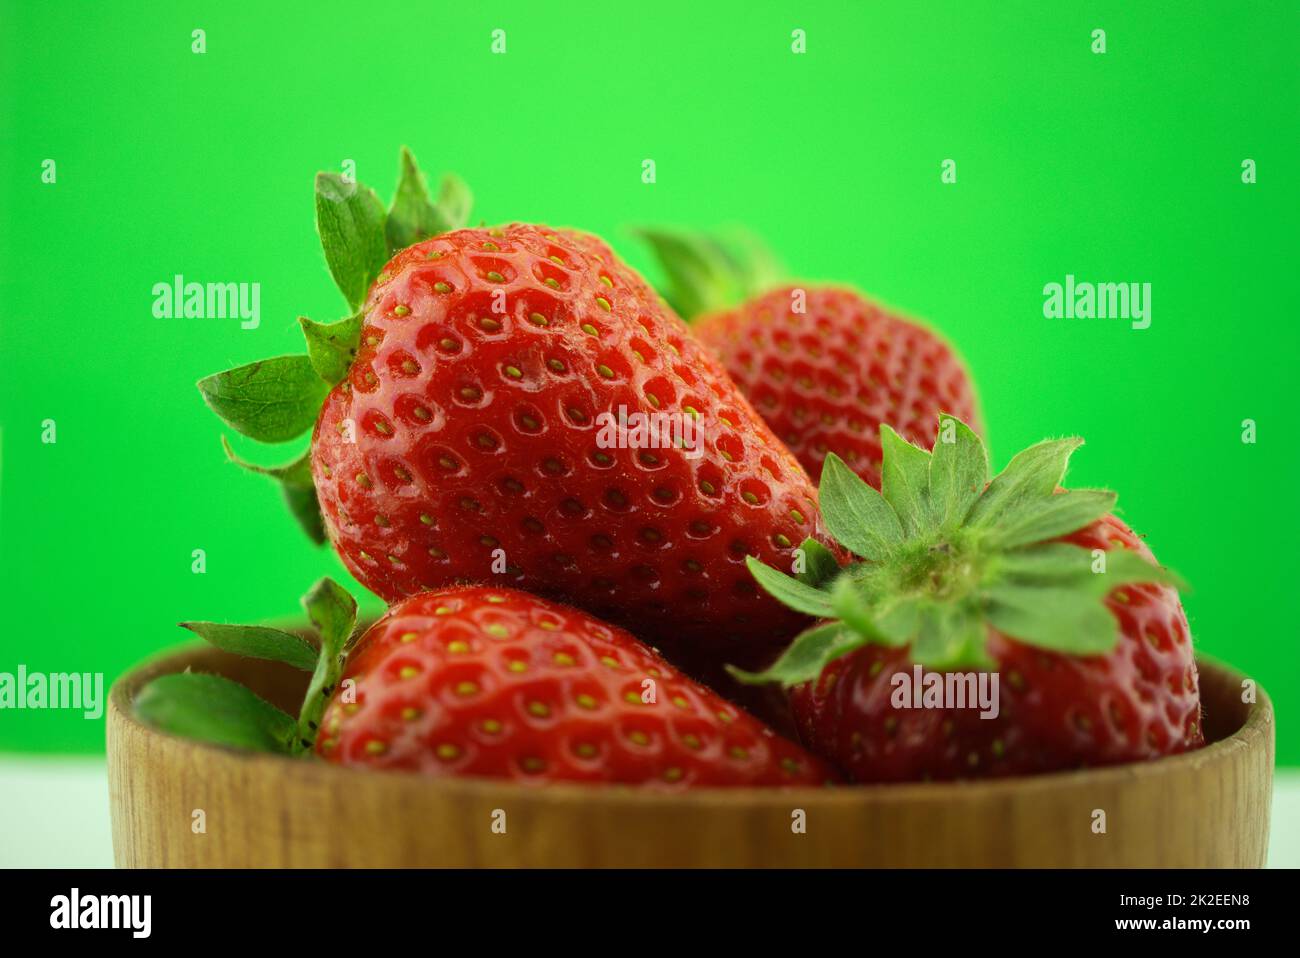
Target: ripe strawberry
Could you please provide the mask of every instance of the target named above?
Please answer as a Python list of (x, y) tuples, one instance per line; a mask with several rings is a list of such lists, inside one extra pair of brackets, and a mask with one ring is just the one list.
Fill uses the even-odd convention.
[[(722, 641), (788, 634), (795, 622), (755, 588), (743, 565), (747, 554), (788, 564), (790, 550), (813, 529), (816, 499), (805, 475), (674, 317), (657, 307), (649, 290), (597, 239), (515, 224), (500, 230), (460, 230), (416, 245), (395, 256), (370, 293), (358, 353), (346, 379), (327, 398), (312, 438), (312, 470), (328, 533), (351, 573), (388, 601), (456, 581), (495, 581), (564, 599), (623, 623), (636, 623), (646, 638)], [(695, 460), (684, 450), (602, 448), (600, 415), (620, 411), (650, 417), (665, 411), (698, 416), (712, 431)]]
[(509, 589), (461, 586), (402, 600), (353, 643), (357, 606), (334, 581), (322, 578), (302, 600), (320, 635), (319, 650), (300, 636), (268, 627), (192, 622), (181, 624), (224, 651), (285, 663), (313, 673), (297, 720), (228, 678), (189, 671), (155, 678), (136, 695), (135, 710), (142, 719), (168, 732), (241, 748), (301, 756), (313, 753), (335, 764), (416, 771), (425, 774), (509, 778), (525, 782), (580, 781), (631, 784), (674, 791), (703, 786), (817, 785), (837, 778), (829, 766), (707, 689), (695, 684), (626, 632), (569, 607)]
[(481, 776), (530, 782), (583, 781), (637, 784), (675, 790), (704, 786), (820, 784), (834, 776), (826, 765), (708, 690), (691, 682), (627, 633), (573, 609), (509, 589), (462, 587), (416, 595), (393, 606), (357, 643), (343, 677), (355, 680), (355, 697), (338, 691), (326, 710), (315, 752), (337, 764), (414, 771), (433, 776)]
[(827, 453), (834, 450), (860, 477), (879, 488), (881, 454), (878, 429), (885, 423), (919, 446), (927, 438), (940, 411), (949, 411), (968, 422), (977, 414), (973, 388), (965, 368), (949, 346), (931, 330), (888, 313), (851, 290), (815, 286), (802, 290), (807, 313), (792, 312), (801, 290), (783, 286), (734, 308), (702, 316), (694, 325), (697, 338), (716, 353), (741, 390), (812, 476), (819, 476)]
[[(1114, 493), (1057, 488), (1077, 439), (1044, 442), (1021, 453), (989, 484), (984, 448), (975, 435), (951, 417), (943, 417), (932, 456), (883, 428), (884, 484), (881, 494), (855, 478), (837, 457), (828, 458), (820, 489), (827, 525), (840, 541), (868, 560), (841, 571), (827, 563), (818, 581), (798, 582), (758, 566), (759, 581), (797, 608), (832, 620), (801, 635), (782, 659), (761, 677), (793, 685), (792, 706), (803, 742), (861, 782), (1001, 776), (1142, 760), (1202, 746), (1197, 673), (1188, 626), (1171, 575), (1125, 524), (1110, 514)], [(996, 716), (981, 717), (981, 706), (945, 698), (916, 709), (914, 665), (921, 665), (921, 687), (973, 669), (997, 677)]]
[[(974, 423), (977, 403), (969, 374), (950, 346), (933, 331), (890, 313), (851, 290), (829, 286), (785, 285), (754, 296), (746, 289), (741, 304), (728, 309), (713, 301), (707, 285), (717, 277), (701, 276), (698, 264), (708, 251), (707, 241), (645, 231), (673, 281), (668, 300), (686, 303), (697, 338), (714, 352), (740, 389), (813, 478), (819, 477), (826, 453), (834, 451), (861, 477), (879, 489), (881, 453), (878, 428), (886, 423), (918, 446), (928, 442), (936, 416), (943, 410)], [(684, 294), (682, 286), (693, 283), (696, 289)], [(683, 257), (697, 269), (683, 269)]]
[[(744, 564), (747, 555), (788, 567), (799, 542), (818, 532), (815, 490), (801, 467), (745, 401), (719, 365), (635, 273), (594, 237), (535, 226), (451, 230), (403, 249), (380, 268), (373, 286), (348, 272), (356, 262), (375, 262), (387, 230), (379, 207), (377, 227), (362, 228), (375, 208), (356, 187), (331, 181), (322, 187), (321, 235), (341, 289), (366, 292), (354, 318), (326, 328), (303, 321), (311, 349), (306, 386), (295, 385), (309, 357), (290, 357), (229, 372), (200, 384), (213, 407), (239, 429), (245, 409), (263, 409), (293, 382), (293, 426), (305, 411), (319, 409), (308, 458), (273, 471), (310, 521), (318, 499), (325, 530), (356, 579), (388, 601), (461, 581), (509, 585), (557, 598), (624, 625), (668, 651), (711, 658), (784, 642), (806, 621), (757, 589)], [(636, 425), (699, 426), (703, 437), (685, 436), (687, 448), (654, 446), (634, 435), (619, 448), (615, 421), (622, 412)]]

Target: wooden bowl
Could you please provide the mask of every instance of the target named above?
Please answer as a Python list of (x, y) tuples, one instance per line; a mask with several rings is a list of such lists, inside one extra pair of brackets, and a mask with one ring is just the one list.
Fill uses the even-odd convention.
[[(205, 646), (180, 650), (125, 674), (111, 690), (108, 719), (109, 782), (115, 861), (123, 867), (681, 866), (1054, 867), (1066, 866), (1255, 867), (1264, 865), (1268, 837), (1274, 746), (1272, 705), (1261, 689), (1254, 704), (1241, 703), (1242, 676), (1208, 660), (1199, 663), (1208, 747), (1149, 763), (985, 782), (785, 789), (711, 789), (673, 796), (606, 786), (528, 786), (482, 779), (434, 780), (408, 774), (372, 772), (229, 749), (162, 734), (135, 719), (131, 700), (148, 678), (188, 668), (230, 676), (291, 711), (301, 699), (307, 677), (287, 666), (238, 658)], [(801, 810), (807, 831), (794, 830)]]

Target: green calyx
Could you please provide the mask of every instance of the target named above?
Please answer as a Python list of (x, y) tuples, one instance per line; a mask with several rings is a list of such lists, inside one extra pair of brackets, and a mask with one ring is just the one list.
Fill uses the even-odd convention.
[(810, 538), (799, 548), (793, 576), (748, 559), (750, 571), (761, 586), (786, 605), (826, 621), (801, 634), (775, 664), (759, 675), (732, 670), (743, 682), (796, 684), (815, 678), (830, 661), (868, 643), (908, 649), (914, 662), (938, 671), (991, 668), (995, 664), (985, 648), (989, 627), (1026, 644), (1061, 653), (1092, 655), (1110, 652), (1119, 640), (1119, 623), (1102, 601), (1114, 588), (1138, 582), (1182, 586), (1177, 576), (1125, 549), (1093, 550), (1054, 540), (1084, 528), (1114, 509), (1116, 494), (1105, 490), (1060, 490), (1070, 455), (1083, 441), (1076, 438), (1044, 441), (1017, 454), (1002, 472), (990, 480), (986, 450), (980, 438), (956, 417), (941, 415), (933, 453), (912, 445), (887, 426), (882, 426), (882, 487), (877, 492), (833, 454), (826, 458), (818, 492), (827, 531), (858, 560), (842, 568), (825, 546)]
[(348, 592), (329, 578), (320, 579), (301, 601), (320, 638), (316, 647), (298, 635), (269, 627), (197, 622), (180, 624), (222, 650), (253, 658), (278, 661), (313, 674), (297, 719), (269, 703), (244, 686), (218, 675), (187, 672), (158, 676), (142, 688), (135, 698), (135, 712), (142, 720), (166, 732), (228, 746), (291, 755), (306, 755), (312, 750), (324, 708), (339, 683), (356, 624), (358, 606)]
[[(340, 174), (321, 172), (315, 178), (316, 221), (326, 264), (351, 313), (347, 318), (329, 324), (299, 317), (307, 352), (261, 360), (207, 376), (196, 384), (205, 402), (230, 428), (258, 442), (281, 443), (295, 439), (312, 429), (326, 395), (346, 376), (358, 348), (363, 321), (362, 308), (369, 290), (392, 255), (412, 244), (467, 225), (471, 203), (469, 189), (458, 176), (445, 176), (435, 201), (410, 151), (402, 147), (396, 193), (387, 211), (373, 190)], [(320, 512), (306, 456), (280, 467), (261, 467), (238, 458), (222, 438), (230, 461), (280, 482), (287, 505), (309, 536), (318, 544), (324, 541)]]
[(773, 255), (755, 236), (741, 229), (733, 229), (719, 234), (661, 228), (638, 228), (633, 233), (648, 244), (663, 272), (665, 281), (661, 285), (664, 298), (679, 316), (689, 321), (703, 314), (737, 305), (774, 286), (779, 282), (781, 271)]

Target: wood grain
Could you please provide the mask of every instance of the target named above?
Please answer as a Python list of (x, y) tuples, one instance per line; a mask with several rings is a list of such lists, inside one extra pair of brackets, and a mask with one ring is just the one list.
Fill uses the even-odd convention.
[[(1272, 706), (1261, 688), (1254, 704), (1241, 703), (1242, 676), (1210, 661), (1199, 663), (1208, 746), (1200, 751), (1143, 764), (988, 782), (776, 790), (711, 790), (671, 796), (603, 786), (524, 786), (487, 780), (431, 780), (399, 773), (378, 773), (241, 752), (164, 735), (141, 724), (131, 714), (131, 698), (149, 677), (190, 667), (241, 680), (268, 699), (292, 710), (300, 698), (306, 678), (289, 667), (237, 658), (204, 646), (171, 654), (123, 677), (111, 690), (108, 720), (109, 779), (115, 858), (120, 867), (692, 866), (1035, 867), (1079, 866), (1256, 867), (1264, 865), (1268, 838), (1275, 731)], [(1094, 833), (1094, 810), (1105, 811), (1105, 833)], [(194, 810), (204, 811), (206, 832), (193, 832)], [(806, 833), (791, 828), (797, 809), (806, 815)], [(493, 815), (505, 814), (505, 834), (493, 833)]]

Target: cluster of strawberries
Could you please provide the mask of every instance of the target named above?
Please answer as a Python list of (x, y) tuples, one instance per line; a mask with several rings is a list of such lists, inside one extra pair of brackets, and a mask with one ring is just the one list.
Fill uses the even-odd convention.
[[(357, 581), (391, 604), (387, 614), (355, 639), (356, 603), (326, 578), (304, 600), (320, 645), (272, 628), (187, 623), (221, 648), (292, 663), (314, 674), (301, 714), (294, 718), (218, 676), (166, 675), (140, 693), (138, 711), (163, 728), (241, 746), (308, 754), (339, 764), (532, 781), (601, 781), (669, 788), (891, 781), (1005, 775), (1151, 758), (1202, 745), (1196, 667), (1175, 578), (1112, 512), (1114, 493), (1060, 488), (1074, 439), (1043, 441), (991, 477), (968, 373), (942, 339), (845, 289), (794, 284), (753, 294), (726, 248), (708, 238), (647, 231), (670, 281), (670, 298), (693, 317), (690, 326), (599, 238), (530, 224), (467, 229), (468, 191), (449, 177), (435, 200), (405, 151), (397, 197), (387, 210), (370, 189), (325, 173), (317, 178), (317, 220), (327, 262), (354, 315), (333, 325), (301, 320), (309, 350), (220, 373), (199, 383), (206, 401), (233, 428), (255, 439), (280, 442), (313, 429), (308, 453), (270, 474), (309, 533), (330, 542)], [(994, 708), (950, 699), (965, 676), (996, 676)], [(724, 287), (741, 296), (740, 305), (710, 309)], [(658, 423), (661, 429), (606, 429), (612, 421)]]

